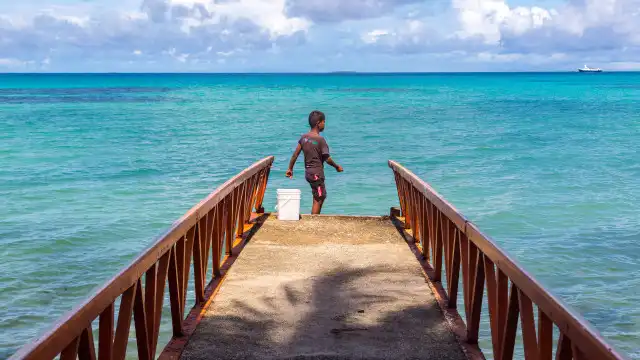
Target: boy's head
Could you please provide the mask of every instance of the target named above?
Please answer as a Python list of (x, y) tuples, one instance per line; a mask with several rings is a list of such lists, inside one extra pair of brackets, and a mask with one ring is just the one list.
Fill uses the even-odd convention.
[(320, 111), (314, 110), (309, 115), (309, 124), (312, 129), (316, 127), (319, 131), (323, 131), (325, 127), (325, 115), (324, 113)]

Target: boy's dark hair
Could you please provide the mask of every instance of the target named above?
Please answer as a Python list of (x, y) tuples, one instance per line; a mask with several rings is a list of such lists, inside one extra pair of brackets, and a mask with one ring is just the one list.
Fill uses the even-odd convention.
[(317, 126), (321, 121), (325, 120), (325, 115), (322, 111), (314, 110), (309, 114), (309, 118), (308, 119), (310, 127), (313, 128)]

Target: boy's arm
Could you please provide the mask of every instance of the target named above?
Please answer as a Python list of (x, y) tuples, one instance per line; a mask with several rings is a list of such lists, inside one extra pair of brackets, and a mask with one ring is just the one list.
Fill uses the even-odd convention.
[(322, 142), (322, 148), (323, 160), (327, 162), (330, 166), (334, 167), (338, 172), (343, 172), (343, 168), (339, 165), (335, 163), (329, 154), (329, 148), (327, 143), (325, 139), (323, 137)]
[(327, 163), (328, 164), (333, 167), (338, 171), (336, 172), (342, 172), (343, 168), (334, 162), (330, 155), (328, 145), (325, 139), (323, 137), (322, 142), (322, 150), (323, 158)]
[(343, 168), (339, 165), (335, 163), (333, 159), (329, 156), (326, 160), (327, 164), (328, 164), (333, 167), (338, 171), (336, 172), (343, 172)]
[(293, 168), (298, 157), (302, 149), (302, 147), (299, 143), (291, 158), (289, 164), (288, 170), (286, 171), (286, 175), (287, 177), (292, 178), (293, 174)]

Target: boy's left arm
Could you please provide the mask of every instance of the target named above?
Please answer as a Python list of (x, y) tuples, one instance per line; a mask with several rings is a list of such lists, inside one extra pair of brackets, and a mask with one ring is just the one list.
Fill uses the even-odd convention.
[(336, 172), (343, 172), (343, 168), (339, 165), (334, 162), (329, 153), (329, 149), (328, 145), (324, 139), (323, 140), (322, 147), (322, 151), (323, 157), (327, 164), (333, 167), (338, 171)]
[(326, 160), (327, 164), (328, 164), (333, 167), (338, 171), (336, 172), (343, 172), (343, 168), (339, 165), (335, 163), (333, 159), (329, 156)]

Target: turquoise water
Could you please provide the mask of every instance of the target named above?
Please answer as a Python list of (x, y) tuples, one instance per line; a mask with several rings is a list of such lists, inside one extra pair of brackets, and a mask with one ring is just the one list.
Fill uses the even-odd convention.
[(640, 139), (640, 74), (626, 73), (565, 74), (282, 75), (0, 75), (0, 358), (6, 358), (125, 265), (186, 210), (231, 176), (265, 155), (276, 155), (265, 207), (273, 211), (276, 187), (303, 188), (302, 210), (309, 212), (310, 198), (300, 162), (291, 181), (283, 176), (299, 135), (306, 131), (306, 114), (316, 108), (328, 113), (326, 136), (334, 157), (346, 170), (340, 175), (328, 168), (326, 213), (384, 215), (397, 201), (392, 174), (385, 161), (394, 158), (430, 183), (524, 265), (540, 281), (586, 317), (616, 347), (634, 359), (640, 359), (640, 173), (638, 146)]

